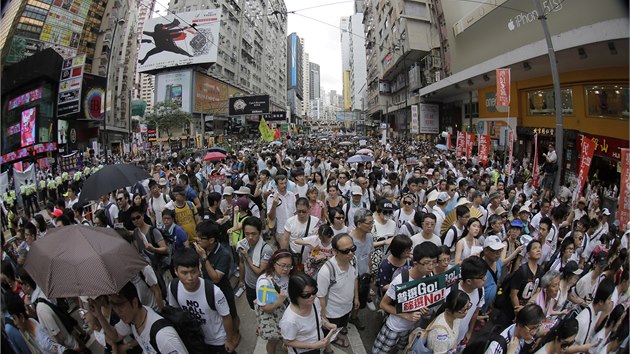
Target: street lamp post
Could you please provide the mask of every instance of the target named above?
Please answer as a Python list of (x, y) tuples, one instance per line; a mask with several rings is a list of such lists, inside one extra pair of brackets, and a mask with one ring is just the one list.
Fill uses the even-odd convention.
[(124, 24), (126, 19), (116, 19), (114, 24), (114, 28), (112, 33), (111, 42), (109, 48), (108, 58), (106, 70), (106, 85), (104, 98), (103, 102), (104, 108), (104, 124), (103, 131), (104, 129), (103, 138), (103, 146), (105, 158), (105, 162), (107, 163), (108, 134), (107, 133), (107, 119), (108, 115), (107, 104), (107, 100), (109, 89), (109, 81), (110, 77), (109, 72), (112, 56), (116, 32), (119, 24)]

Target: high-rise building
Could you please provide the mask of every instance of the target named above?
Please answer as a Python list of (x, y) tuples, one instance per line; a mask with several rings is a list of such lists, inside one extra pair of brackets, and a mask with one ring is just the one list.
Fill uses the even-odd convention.
[(310, 86), (309, 95), (310, 100), (319, 99), (320, 97), (320, 65), (315, 63), (311, 62), (309, 64), (309, 82)]
[(302, 110), (301, 115), (303, 118), (307, 118), (310, 114), (310, 98), (310, 74), (309, 57), (309, 53), (305, 49), (305, 43), (304, 38), (301, 38), (301, 44), (303, 49), (302, 64), (303, 90)]
[(287, 73), (287, 106), (288, 104), (292, 116), (301, 116), (303, 95), (303, 71), (302, 67), (303, 63), (303, 48), (299, 36), (294, 32), (287, 37)]
[(365, 40), (363, 36), (363, 13), (356, 13), (349, 17), (349, 30), (351, 31), (349, 37), (350, 44), (349, 49), (350, 82), (351, 110), (364, 110), (366, 107), (364, 103), (364, 97), (367, 97), (366, 82), (366, 63)]
[[(144, 28), (144, 24), (146, 20), (150, 19), (155, 8), (156, 0), (138, 0), (139, 3), (136, 32), (137, 42), (137, 48), (140, 49), (140, 42), (142, 38), (142, 33)], [(144, 83), (153, 89), (154, 84), (152, 75), (140, 74), (137, 70), (137, 65), (136, 67), (136, 71), (134, 75), (133, 92), (133, 98), (141, 98), (142, 94), (142, 84)], [(146, 112), (151, 112), (150, 108), (153, 104), (153, 98), (151, 102), (144, 100), (147, 104)]]
[(155, 79), (154, 75), (142, 73), (140, 76), (140, 93), (139, 98), (146, 102), (145, 114), (151, 113), (153, 111), (155, 91)]
[(343, 88), (342, 93), (344, 101), (342, 106), (344, 110), (350, 110), (352, 105), (351, 100), (351, 93), (350, 76), (351, 78), (350, 54), (351, 42), (350, 17), (345, 16), (340, 18), (340, 36), (342, 60), (342, 82)]

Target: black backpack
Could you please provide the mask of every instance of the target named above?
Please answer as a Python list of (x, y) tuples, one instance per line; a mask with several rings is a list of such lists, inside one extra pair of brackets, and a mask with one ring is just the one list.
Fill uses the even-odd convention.
[(488, 349), (492, 342), (497, 342), (501, 348), (503, 353), (507, 353), (507, 345), (508, 341), (504, 337), (500, 335), (503, 329), (499, 326), (494, 326), (490, 331), (484, 334), (475, 337), (473, 341), (466, 346), (462, 353), (463, 354), (474, 354), (485, 353), (487, 349)]
[(445, 245), (445, 239), (448, 232), (452, 230), (453, 230), (454, 233), (453, 242), (451, 245), (446, 245), (447, 246), (450, 248), (452, 248), (454, 244), (458, 241), (457, 238), (458, 238), (457, 229), (453, 224), (447, 231), (442, 234), (440, 238), (441, 238), (442, 245)]
[(110, 211), (111, 206), (115, 203), (111, 202), (104, 207), (104, 213), (106, 217), (107, 223), (110, 228), (114, 228), (114, 224), (113, 224), (111, 216)]
[(45, 304), (52, 309), (56, 316), (57, 316), (69, 333), (72, 333), (74, 328), (78, 325), (78, 322), (71, 316), (56, 305), (47, 300), (43, 298), (38, 298), (33, 302), (34, 308), (40, 303)]

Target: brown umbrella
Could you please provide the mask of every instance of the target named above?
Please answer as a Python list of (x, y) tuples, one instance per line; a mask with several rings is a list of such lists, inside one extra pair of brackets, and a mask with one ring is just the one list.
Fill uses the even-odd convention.
[(54, 229), (49, 232), (45, 238), (36, 241), (30, 249), (26, 258), (25, 265), (26, 270), (49, 298), (84, 296), (96, 296), (116, 293), (135, 275), (147, 265), (146, 261), (140, 256), (136, 249), (123, 239), (117, 232), (110, 228), (100, 228), (81, 225), (73, 225)]

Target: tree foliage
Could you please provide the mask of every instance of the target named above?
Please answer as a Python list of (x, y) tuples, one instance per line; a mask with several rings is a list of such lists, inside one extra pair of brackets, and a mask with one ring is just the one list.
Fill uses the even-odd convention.
[(175, 128), (182, 127), (186, 125), (189, 125), (192, 120), (192, 116), (190, 113), (182, 111), (177, 103), (172, 101), (163, 101), (154, 105), (153, 112), (145, 117), (145, 121), (149, 124), (155, 126), (160, 130), (166, 132), (169, 138), (172, 137), (172, 130)]

